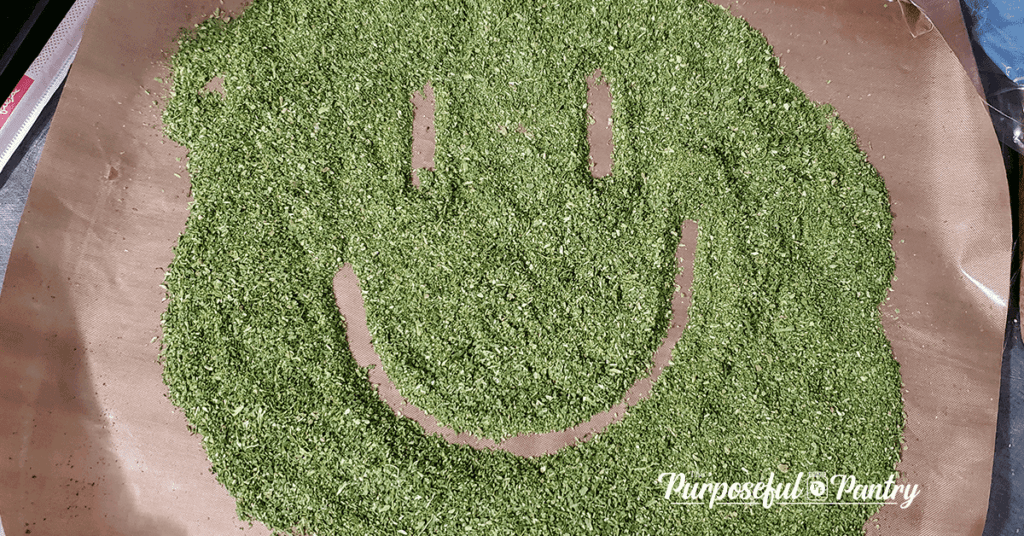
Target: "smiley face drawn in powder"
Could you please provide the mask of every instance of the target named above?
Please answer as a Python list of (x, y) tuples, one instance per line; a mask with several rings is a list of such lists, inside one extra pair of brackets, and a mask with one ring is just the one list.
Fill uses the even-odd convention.
[[(498, 157), (476, 158), (453, 169), (449, 163), (434, 164), (421, 185), (414, 170), (410, 187), (376, 197), (384, 206), (376, 213), (400, 215), (409, 231), (405, 238), (386, 241), (366, 237), (357, 229), (346, 236), (374, 251), (372, 264), (379, 265), (379, 255), (406, 256), (402, 264), (362, 284), (368, 301), (398, 320), (387, 331), (379, 328), (389, 323), (378, 320), (373, 348), (362, 342), (359, 350), (384, 363), (397, 388), (412, 405), (461, 433), (482, 430), (488, 439), (566, 429), (609, 411), (652, 365), (651, 356), (660, 345), (667, 358), (680, 333), (663, 342), (676, 269), (673, 254), (683, 248), (676, 223), (666, 214), (651, 214), (643, 191), (627, 192), (609, 187), (610, 174), (594, 178), (587, 168), (586, 142), (573, 144), (574, 154), (545, 153), (545, 138), (521, 124), (495, 125), (489, 135), (508, 140), (516, 159), (535, 159), (547, 176), (519, 177), (526, 195), (497, 177), (514, 171)], [(425, 87), (428, 94), (478, 93), (514, 101), (519, 88), (502, 80), (494, 89), (466, 87)], [(347, 275), (341, 278), (353, 286), (338, 303), (346, 317), (364, 317), (358, 279)], [(398, 289), (380, 285), (412, 286), (419, 300), (374, 303), (375, 294), (393, 297)], [(580, 95), (562, 109), (582, 124), (588, 103)], [(451, 321), (464, 315), (478, 322), (467, 326)], [(425, 250), (429, 261), (418, 263), (413, 256)], [(621, 220), (617, 214), (631, 214), (633, 226)], [(435, 151), (452, 154), (442, 143)], [(638, 258), (637, 249), (649, 254)]]
[[(243, 509), (277, 527), (325, 534), (387, 530), (459, 532), (470, 518), (510, 532), (675, 534), (689, 523), (717, 533), (737, 532), (741, 520), (665, 505), (653, 484), (662, 470), (713, 470), (736, 480), (785, 468), (827, 471), (850, 466), (865, 481), (884, 481), (896, 458), (900, 427), (899, 372), (877, 318), (893, 265), (885, 185), (857, 148), (851, 132), (830, 110), (812, 103), (783, 75), (763, 38), (719, 8), (701, 2), (371, 3), (258, 2), (232, 24), (210, 23), (184, 42), (175, 60), (175, 93), (164, 116), (168, 134), (187, 147), (195, 201), (168, 278), (169, 302), (164, 318), (165, 374), (172, 398), (201, 434), (215, 470)], [(330, 283), (341, 267), (350, 263), (359, 279), (375, 348), (405, 397), (452, 428), (491, 438), (571, 427), (616, 404), (634, 381), (644, 375), (668, 324), (680, 228), (687, 218), (699, 222), (690, 320), (652, 394), (592, 440), (534, 459), (449, 444), (383, 404), (348, 350), (349, 338)], [(613, 89), (615, 165), (607, 177), (590, 177), (586, 141), (586, 77), (599, 68)], [(420, 187), (411, 184), (412, 94), (429, 81), (436, 95), (436, 169), (418, 172)], [(863, 524), (864, 510), (750, 512), (747, 526), (799, 524), (819, 533)], [(616, 529), (613, 510), (648, 520)], [(201, 90), (215, 75), (223, 79), (224, 95)]]

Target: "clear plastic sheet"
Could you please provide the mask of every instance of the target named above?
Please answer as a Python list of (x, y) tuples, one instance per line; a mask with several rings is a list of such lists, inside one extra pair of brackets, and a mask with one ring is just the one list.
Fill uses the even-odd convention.
[[(1024, 153), (1024, 88), (1021, 84), (1024, 78), (1016, 75), (1024, 68), (1024, 43), (1017, 47), (1016, 56), (1011, 48), (998, 49), (998, 62), (990, 56), (995, 51), (990, 47), (986, 51), (983, 32), (996, 30), (989, 29), (995, 25), (991, 19), (1000, 13), (989, 13), (975, 0), (964, 0), (961, 4), (966, 27), (971, 40), (973, 50), (983, 88), (983, 94), (989, 107), (994, 127), (1001, 142), (1020, 153)], [(1022, 65), (1010, 65), (1005, 62), (1015, 62)], [(984, 17), (988, 17), (988, 24), (983, 23)]]
[(913, 37), (917, 37), (931, 31), (935, 28), (932, 22), (925, 13), (923, 13), (917, 5), (911, 0), (898, 0), (904, 19), (907, 24), (908, 29)]
[[(937, 29), (960, 60), (965, 70), (989, 109), (999, 141), (1020, 152), (1024, 151), (1024, 135), (1021, 127), (1024, 116), (1024, 94), (1018, 70), (1024, 68), (1007, 64), (1013, 53), (1013, 43), (1004, 44), (1000, 52), (1001, 66), (991, 59), (984, 49), (978, 34), (979, 26), (992, 27), (995, 23), (990, 19), (999, 16), (999, 12), (987, 12), (988, 3), (978, 0), (898, 0), (908, 29), (912, 36), (917, 37), (933, 29)], [(1008, 13), (1020, 21), (1024, 14)], [(988, 24), (980, 24), (978, 17), (987, 18)], [(1021, 49), (1017, 47), (1017, 55), (1021, 54)]]

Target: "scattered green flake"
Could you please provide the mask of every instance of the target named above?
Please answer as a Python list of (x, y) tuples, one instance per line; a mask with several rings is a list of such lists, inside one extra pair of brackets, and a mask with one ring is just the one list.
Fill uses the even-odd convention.
[[(724, 480), (749, 481), (781, 470), (855, 474), (859, 481), (884, 481), (898, 459), (903, 418), (898, 367), (880, 325), (879, 309), (892, 276), (891, 222), (885, 185), (831, 107), (814, 105), (785, 77), (764, 38), (743, 21), (704, 1), (500, 2), (258, 0), (230, 24), (214, 17), (181, 37), (164, 122), (167, 134), (186, 147), (194, 204), (166, 278), (168, 307), (163, 316), (162, 356), (171, 397), (200, 435), (219, 480), (236, 498), (240, 517), (260, 520), (280, 534), (859, 534), (875, 507), (792, 506), (763, 509), (683, 507), (665, 502), (656, 478), (664, 471), (706, 472)], [(343, 262), (353, 263), (363, 286), (371, 331), (390, 374), (410, 400), (454, 428), (492, 437), (569, 427), (614, 404), (645, 369), (666, 328), (679, 226), (687, 217), (701, 223), (688, 325), (651, 397), (631, 409), (623, 420), (583, 445), (535, 460), (450, 445), (387, 408), (353, 362), (330, 282)], [(611, 87), (615, 117), (613, 174), (591, 180), (586, 145), (586, 77), (599, 67)], [(421, 189), (410, 186), (412, 94), (430, 82), (437, 98), (435, 171), (420, 171)], [(219, 75), (226, 95), (200, 90)]]

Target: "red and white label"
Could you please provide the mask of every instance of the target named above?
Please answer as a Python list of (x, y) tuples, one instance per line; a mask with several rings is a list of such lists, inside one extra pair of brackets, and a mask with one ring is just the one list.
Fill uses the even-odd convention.
[(0, 107), (0, 127), (1, 129), (20, 102), (34, 81), (29, 76), (23, 76), (14, 89)]

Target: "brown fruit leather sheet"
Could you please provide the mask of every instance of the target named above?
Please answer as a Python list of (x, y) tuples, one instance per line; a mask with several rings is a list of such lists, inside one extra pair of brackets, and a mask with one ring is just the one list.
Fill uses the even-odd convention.
[[(239, 0), (97, 0), (55, 117), (15, 243), (0, 301), (0, 514), (6, 534), (206, 535), (270, 533), (262, 524), (238, 520), (234, 501), (212, 474), (199, 436), (190, 435), (183, 414), (168, 402), (158, 359), (163, 274), (188, 215), (189, 189), (184, 150), (162, 136), (159, 118), (169, 73), (166, 62), (178, 31), (212, 15), (215, 8), (237, 16)], [(896, 273), (888, 299), (879, 310), (903, 375), (906, 422), (901, 481), (921, 485), (921, 494), (908, 509), (886, 505), (864, 525), (868, 534), (953, 535), (982, 533), (990, 483), (1011, 244), (1009, 198), (998, 145), (971, 66), (957, 2), (917, 0), (938, 29), (912, 38), (899, 4), (880, 0), (757, 0), (718, 2), (765, 34), (789, 77), (815, 101), (831, 103), (859, 135), (861, 146), (885, 180), (893, 202)]]

